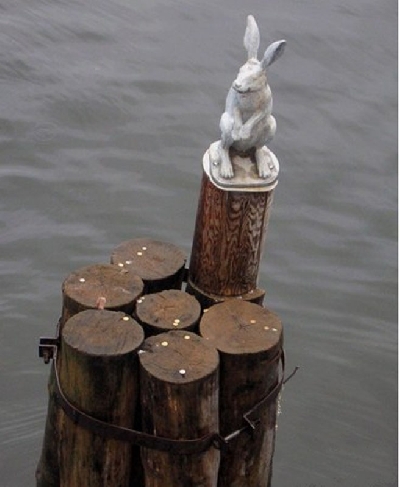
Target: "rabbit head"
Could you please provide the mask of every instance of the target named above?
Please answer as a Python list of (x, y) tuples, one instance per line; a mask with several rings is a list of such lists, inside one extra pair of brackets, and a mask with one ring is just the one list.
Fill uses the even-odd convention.
[(259, 29), (253, 16), (249, 15), (247, 19), (247, 25), (244, 40), (244, 46), (248, 53), (248, 60), (240, 69), (237, 77), (233, 83), (234, 90), (240, 93), (247, 93), (257, 91), (264, 88), (267, 83), (267, 76), (266, 71), (267, 67), (279, 58), (283, 53), (285, 47), (286, 41), (282, 40), (274, 42), (267, 48), (261, 61), (257, 60), (257, 54), (260, 40)]

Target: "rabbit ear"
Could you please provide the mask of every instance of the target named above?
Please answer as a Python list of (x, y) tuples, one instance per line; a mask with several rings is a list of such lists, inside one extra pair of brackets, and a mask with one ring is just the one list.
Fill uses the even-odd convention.
[(264, 70), (270, 65), (278, 59), (283, 53), (285, 48), (286, 42), (285, 40), (282, 40), (274, 42), (266, 49), (263, 58), (261, 62), (262, 67)]
[(257, 58), (257, 54), (259, 46), (260, 40), (260, 36), (258, 27), (254, 18), (251, 14), (247, 18), (247, 25), (244, 38), (244, 46), (248, 53), (248, 59)]

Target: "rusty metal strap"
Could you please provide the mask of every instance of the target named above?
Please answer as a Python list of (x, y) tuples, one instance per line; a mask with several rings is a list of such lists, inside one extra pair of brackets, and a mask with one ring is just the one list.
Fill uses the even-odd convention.
[(210, 434), (200, 438), (192, 440), (174, 440), (167, 438), (160, 437), (109, 423), (99, 420), (83, 412), (71, 404), (62, 392), (57, 371), (57, 363), (54, 364), (56, 380), (56, 402), (74, 423), (91, 432), (101, 437), (126, 442), (147, 448), (177, 454), (191, 454), (204, 452), (212, 446), (218, 444), (218, 434)]
[(224, 437), (215, 432), (196, 439), (183, 439), (175, 440), (153, 435), (105, 422), (85, 413), (69, 402), (62, 390), (57, 369), (57, 363), (58, 340), (45, 345), (52, 349), (50, 356), (54, 360), (55, 382), (55, 400), (65, 413), (74, 423), (91, 432), (104, 438), (117, 440), (137, 445), (142, 447), (175, 454), (186, 455), (205, 452), (212, 446), (221, 450), (228, 446), (229, 442), (244, 432), (255, 430), (259, 422), (259, 411), (270, 402), (275, 400), (285, 382), (284, 375), (284, 353), (282, 348), (268, 364), (280, 361), (282, 370), (278, 381), (271, 391), (252, 408), (243, 415), (244, 425), (239, 429)]
[(256, 430), (257, 427), (260, 422), (260, 414), (265, 406), (276, 399), (282, 388), (283, 384), (293, 376), (297, 369), (286, 379), (284, 378), (285, 366), (285, 355), (282, 347), (278, 352), (266, 365), (270, 365), (280, 360), (281, 366), (281, 371), (280, 378), (272, 389), (255, 405), (243, 415), (244, 424), (242, 427), (223, 438), (222, 438), (225, 444), (226, 445), (235, 438), (247, 430), (251, 432)]

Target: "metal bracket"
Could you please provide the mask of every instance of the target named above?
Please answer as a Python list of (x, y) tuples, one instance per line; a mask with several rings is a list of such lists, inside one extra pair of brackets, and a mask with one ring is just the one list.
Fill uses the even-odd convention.
[(260, 422), (260, 419), (258, 418), (254, 420), (250, 419), (249, 415), (252, 411), (249, 412), (244, 414), (243, 417), (244, 420), (251, 429), (253, 431), (254, 431)]
[(59, 337), (52, 338), (54, 337), (40, 337), (39, 342), (39, 357), (43, 359), (45, 364), (49, 363), (51, 359), (54, 359), (55, 353), (59, 345)]

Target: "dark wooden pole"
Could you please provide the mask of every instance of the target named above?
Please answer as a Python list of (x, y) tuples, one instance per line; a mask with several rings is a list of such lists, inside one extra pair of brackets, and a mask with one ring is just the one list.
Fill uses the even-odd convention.
[(191, 331), (196, 331), (200, 319), (201, 311), (200, 303), (191, 295), (179, 290), (167, 290), (159, 293), (150, 294), (142, 297), (136, 303), (135, 317), (144, 329), (146, 336), (149, 336), (176, 329)]
[[(145, 339), (144, 353), (140, 353), (141, 379), (141, 398), (143, 431), (172, 439), (196, 439), (218, 430), (218, 354), (214, 348), (210, 347), (204, 339), (190, 332), (172, 331)], [(219, 451), (213, 447), (202, 454), (180, 455), (142, 448), (142, 456), (146, 487), (216, 487), (219, 458)]]
[[(60, 378), (61, 387), (65, 395), (71, 403), (85, 413), (105, 422), (129, 428), (133, 427), (138, 394), (138, 378), (137, 352), (143, 341), (144, 335), (142, 328), (130, 317), (123, 313), (97, 310), (87, 310), (72, 317), (65, 325), (62, 332)], [(77, 425), (65, 415), (61, 415), (58, 426), (62, 440), (60, 444), (60, 485), (64, 487), (102, 487), (129, 486), (131, 465), (131, 446), (126, 443), (102, 438)]]
[(115, 264), (124, 269), (131, 269), (137, 275), (141, 277), (145, 285), (145, 293), (147, 294), (169, 289), (181, 289), (185, 271), (186, 254), (178, 247), (169, 243), (162, 242), (146, 238), (137, 238), (121, 243), (113, 252), (111, 256), (111, 263)]
[[(81, 268), (68, 276), (63, 283), (62, 288), (63, 301), (62, 314), (59, 325), (61, 330), (69, 318), (81, 311), (103, 307), (110, 310), (123, 311), (130, 314), (134, 309), (136, 301), (143, 292), (143, 283), (140, 278), (128, 269), (124, 269), (110, 264), (99, 264)], [(52, 363), (48, 385), (49, 399), (42, 450), (36, 471), (36, 477), (37, 487), (56, 487), (60, 486), (59, 434), (57, 425), (60, 414), (60, 409), (55, 399), (55, 380), (54, 365)], [(137, 478), (141, 477), (140, 467), (137, 463)], [(58, 366), (61, 362), (61, 357), (59, 357)]]
[[(279, 356), (283, 341), (281, 322), (277, 315), (260, 306), (240, 300), (232, 300), (213, 306), (203, 315), (200, 325), (200, 335), (220, 352), (220, 433), (224, 437), (246, 425), (243, 415), (254, 407), (278, 383), (279, 367), (279, 360), (273, 360)], [(229, 449), (221, 454), (218, 487), (270, 487), (272, 471), (272, 460), (274, 449), (277, 408), (277, 398), (257, 410), (255, 430), (251, 433), (245, 431), (230, 442)]]
[(273, 189), (261, 191), (233, 191), (220, 188), (211, 181), (208, 175), (204, 171), (202, 181), (197, 213), (189, 271), (188, 290), (196, 295), (205, 307), (231, 297), (237, 297), (261, 304), (265, 293), (257, 287), (259, 267), (269, 216), (273, 195)]

